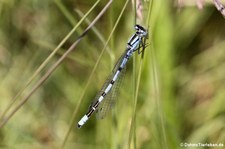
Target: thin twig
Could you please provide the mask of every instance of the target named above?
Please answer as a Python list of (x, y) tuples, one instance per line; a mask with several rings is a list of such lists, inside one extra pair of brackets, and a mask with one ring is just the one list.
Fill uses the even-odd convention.
[(143, 19), (143, 4), (141, 0), (132, 0), (132, 4), (135, 12), (135, 18), (136, 20), (135, 25), (136, 23), (136, 22), (140, 22), (140, 25), (142, 23)]
[[(96, 27), (93, 26), (92, 31), (93, 29), (93, 31), (99, 39), (103, 44), (103, 46), (106, 42), (106, 41), (103, 36)], [(107, 45), (106, 50), (108, 53), (112, 62), (115, 60), (115, 57), (109, 46), (108, 47)], [(76, 9), (75, 8), (75, 12), (81, 17), (85, 16), (84, 15), (80, 10)], [(91, 21), (87, 18), (85, 19), (85, 23), (90, 24)]]
[[(79, 107), (84, 96), (85, 92), (91, 81), (93, 75), (97, 67), (101, 57), (102, 57), (103, 54), (112, 35), (112, 33), (111, 33), (108, 40), (107, 40), (105, 45), (95, 65), (87, 82), (79, 100), (78, 99), (78, 103), (76, 107), (75, 108), (74, 112), (73, 112), (69, 128), (65, 135), (64, 139), (62, 143), (61, 148), (62, 149), (65, 147), (66, 142), (73, 127), (74, 122), (75, 118), (76, 114), (77, 116), (78, 107)], [(88, 27), (95, 21), (96, 22), (103, 14), (106, 11), (113, 1), (114, 0), (110, 0), (105, 6), (99, 14), (94, 20), (87, 28), (91, 29), (90, 28), (92, 27)], [(81, 36), (81, 37), (85, 35), (86, 33), (84, 32)], [(87, 30), (86, 28), (85, 32)]]
[(220, 11), (224, 18), (225, 18), (225, 8), (220, 1), (221, 0), (213, 0), (214, 4), (218, 11)]
[[(60, 43), (53, 51), (45, 60), (36, 70), (26, 83), (20, 90), (13, 98), (10, 103), (6, 108), (0, 117), (0, 120), (5, 121), (3, 120), (8, 111), (9, 111), (18, 98), (19, 98), (24, 91), (31, 83), (34, 79), (43, 69), (51, 59), (57, 52), (60, 48), (68, 39), (76, 30), (78, 27), (84, 20), (92, 11), (97, 5), (100, 1), (101, 0), (98, 0), (83, 17), (74, 27)], [(0, 129), (1, 127), (3, 125), (0, 125)]]
[(107, 4), (98, 15), (92, 22), (84, 31), (78, 38), (70, 47), (60, 58), (43, 76), (41, 78), (34, 86), (31, 90), (28, 95), (23, 98), (20, 103), (16, 106), (12, 112), (8, 114), (8, 116), (4, 119), (0, 125), (0, 128), (2, 128), (8, 121), (26, 102), (29, 98), (48, 78), (54, 71), (62, 62), (67, 56), (70, 52), (74, 50), (77, 45), (87, 33), (90, 29), (99, 19), (102, 16), (109, 6), (111, 4), (112, 0), (111, 1), (107, 3)]
[(137, 81), (135, 90), (134, 99), (134, 105), (132, 117), (131, 122), (129, 138), (129, 142), (128, 146), (130, 146), (127, 148), (132, 148), (131, 145), (131, 140), (133, 137), (134, 141), (134, 148), (137, 148), (136, 143), (136, 133), (135, 135), (136, 129), (136, 118), (137, 102), (139, 93), (140, 83), (142, 73), (143, 59), (141, 59), (140, 62), (140, 67), (138, 73)]

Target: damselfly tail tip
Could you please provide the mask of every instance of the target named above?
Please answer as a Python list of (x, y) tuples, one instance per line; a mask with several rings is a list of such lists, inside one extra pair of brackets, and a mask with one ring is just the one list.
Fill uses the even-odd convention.
[(79, 124), (77, 126), (79, 129), (83, 126)]

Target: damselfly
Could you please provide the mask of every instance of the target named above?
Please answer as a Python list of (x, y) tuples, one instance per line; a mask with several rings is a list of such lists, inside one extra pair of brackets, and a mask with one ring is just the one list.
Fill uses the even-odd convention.
[(112, 89), (112, 88), (116, 86), (116, 83), (120, 80), (118, 79), (121, 75), (121, 72), (125, 67), (129, 58), (132, 56), (133, 52), (138, 51), (138, 54), (142, 53), (145, 47), (145, 41), (147, 37), (148, 32), (147, 31), (145, 28), (139, 25), (135, 25), (135, 32), (128, 41), (125, 53), (124, 53), (115, 66), (113, 70), (113, 72), (109, 79), (107, 79), (107, 80), (100, 91), (97, 95), (93, 103), (89, 106), (89, 110), (88, 111), (81, 119), (78, 123), (78, 128), (81, 128), (87, 121), (96, 110), (101, 110), (103, 109), (98, 109), (103, 100), (104, 100)]

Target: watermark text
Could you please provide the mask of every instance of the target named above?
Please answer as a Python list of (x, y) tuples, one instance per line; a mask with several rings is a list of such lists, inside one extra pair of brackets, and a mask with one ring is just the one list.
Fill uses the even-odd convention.
[(220, 148), (224, 147), (224, 143), (192, 143), (182, 142), (181, 144), (180, 142), (180, 147), (186, 148), (197, 147), (216, 147)]

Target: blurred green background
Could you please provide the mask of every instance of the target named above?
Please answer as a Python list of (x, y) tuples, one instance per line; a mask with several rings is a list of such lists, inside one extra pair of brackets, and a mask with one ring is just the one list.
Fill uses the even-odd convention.
[[(36, 149), (55, 148), (65, 148), (92, 149), (96, 148), (113, 149), (135, 148), (146, 149), (171, 149), (182, 148), (181, 143), (225, 143), (225, 29), (225, 20), (215, 7), (212, 2), (207, 1), (203, 9), (198, 9), (194, 1), (180, 7), (176, 5), (176, 1), (169, 1), (159, 0), (155, 1), (147, 0), (142, 1), (143, 9), (143, 18), (142, 25), (146, 27), (149, 25), (149, 38), (143, 61), (140, 55), (134, 52), (134, 58), (129, 61), (124, 79), (115, 106), (105, 119), (97, 120), (94, 115), (81, 129), (77, 129), (77, 123), (87, 110), (89, 105), (99, 90), (120, 56), (125, 50), (127, 41), (134, 32), (135, 14), (130, 0), (103, 55), (100, 60), (87, 88), (85, 88), (92, 71), (122, 9), (126, 1), (113, 1), (109, 8), (94, 27), (85, 37), (46, 81), (13, 116), (0, 130), (0, 148), (13, 149), (32, 148)], [(25, 0), (16, 1), (10, 0), (0, 0), (0, 117), (11, 102), (13, 97), (21, 90), (35, 71), (54, 49), (73, 28), (83, 16), (79, 12), (84, 14), (93, 6), (96, 1), (92, 0), (87, 1), (69, 0), (62, 1), (58, 0), (51, 1)], [(42, 71), (38, 75), (30, 86), (24, 91), (11, 110), (27, 95), (34, 85), (41, 77), (59, 58), (77, 38), (91, 21), (96, 17), (108, 1), (101, 1), (98, 5), (65, 43)], [(139, 87), (136, 109), (135, 106), (135, 91)], [(225, 147), (197, 147), (198, 149), (209, 148), (225, 148)], [(138, 75), (141, 71), (140, 86), (138, 86)], [(72, 114), (77, 110), (75, 117), (74, 122)], [(73, 127), (69, 130), (71, 122), (73, 121)], [(65, 138), (69, 131), (69, 138)], [(147, 15), (150, 8), (150, 16)], [(149, 18), (150, 24), (146, 23)], [(131, 120), (134, 115), (135, 119)]]

